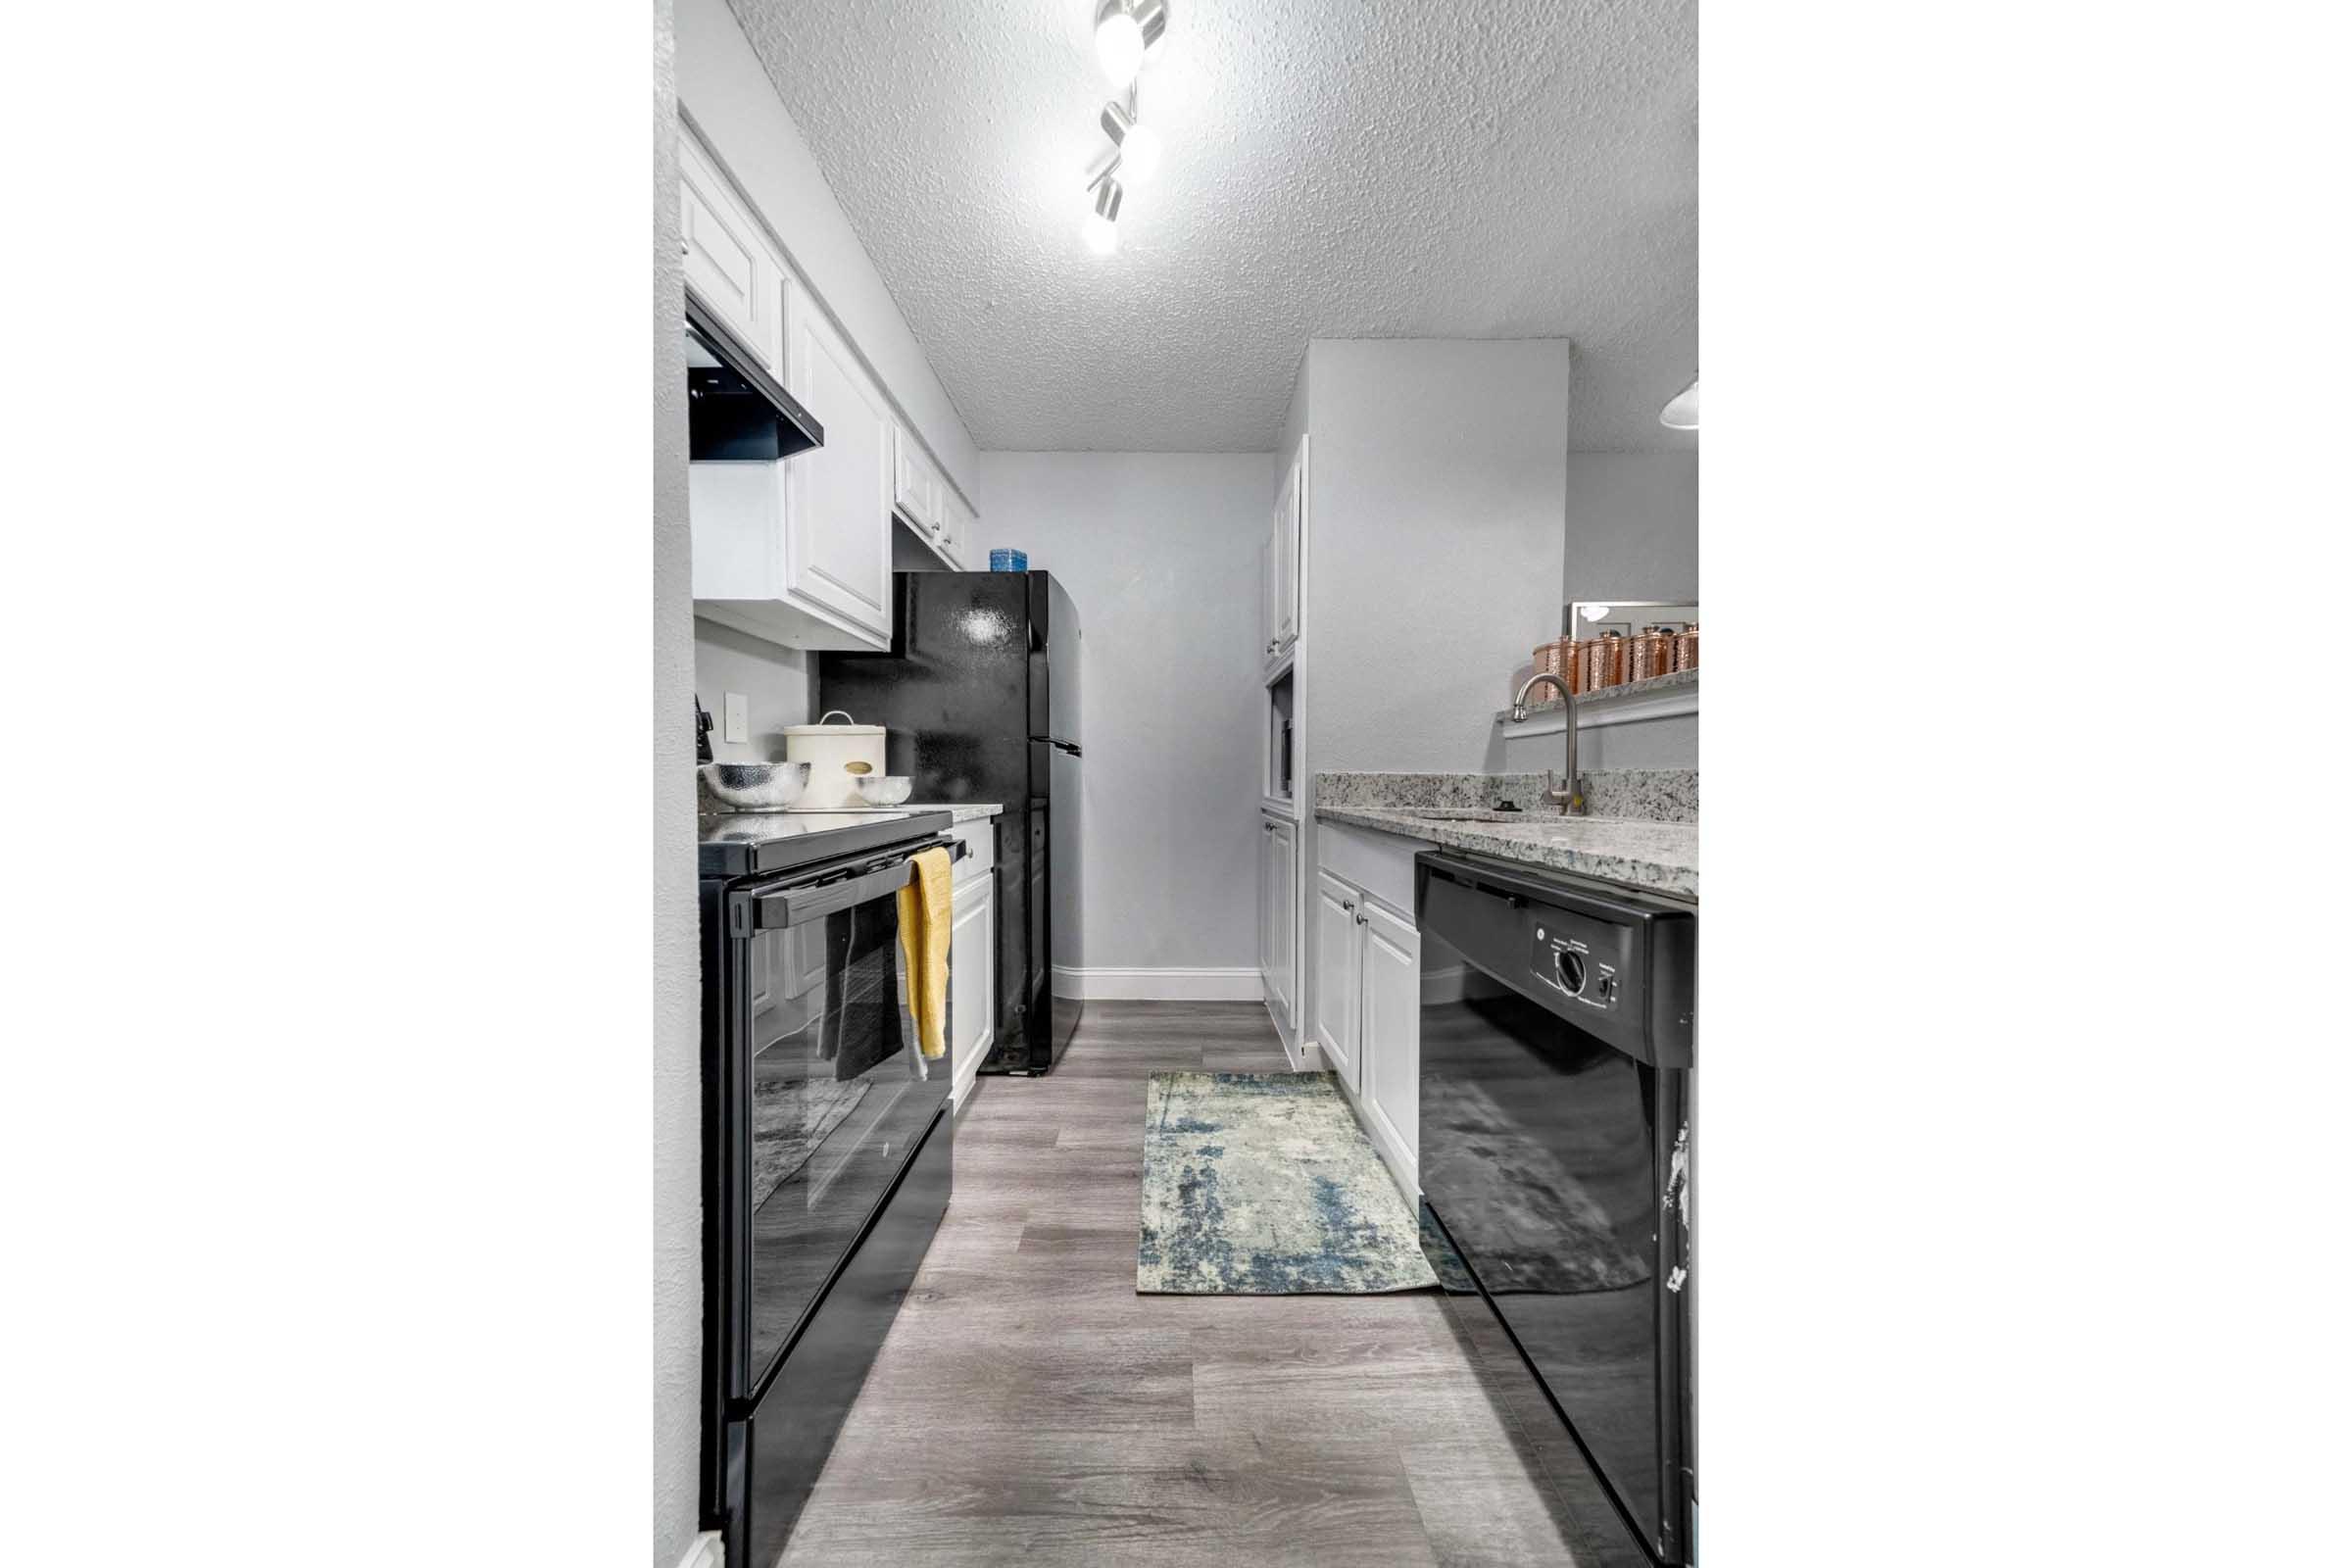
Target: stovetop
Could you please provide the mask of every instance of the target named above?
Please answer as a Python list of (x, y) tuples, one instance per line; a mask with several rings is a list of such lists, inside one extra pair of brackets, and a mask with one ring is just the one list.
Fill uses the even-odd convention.
[(943, 810), (879, 811), (864, 809), (852, 812), (734, 812), (701, 816), (697, 866), (703, 876), (732, 876), (793, 869), (841, 856), (864, 853), (946, 833), (953, 825), (953, 813)]

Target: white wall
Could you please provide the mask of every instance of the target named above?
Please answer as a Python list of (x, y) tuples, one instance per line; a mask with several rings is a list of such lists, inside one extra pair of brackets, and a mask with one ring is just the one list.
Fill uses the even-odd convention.
[(976, 453), (966, 427), (845, 215), (726, 0), (675, 0), (678, 100), (774, 230), (778, 240), (965, 498), (977, 507)]
[(1489, 769), (1494, 714), (1535, 643), (1558, 633), (1571, 349), (1565, 339), (1512, 341), (1317, 340), (1310, 344), (1307, 373), (1310, 541), (1303, 637), (1308, 648), (1309, 769), (1477, 771)]
[[(694, 619), (694, 693), (712, 719), (712, 756), (720, 761), (770, 761), (784, 759), (783, 726), (807, 723), (812, 718), (812, 663), (807, 653), (773, 644), (712, 621)], [(750, 739), (744, 743), (725, 742), (723, 695), (731, 691), (747, 698)], [(691, 723), (684, 736), (691, 740)]]
[(686, 420), (680, 314), (682, 295), (669, 0), (656, 0), (654, 34), (653, 430), (654, 446), (651, 759), (654, 780), (652, 924), (653, 996), (652, 1522), (651, 1562), (658, 1568), (673, 1568), (699, 1528), (698, 1449), (702, 1301), (701, 1276), (699, 968), (694, 841), (694, 782), (689, 766), (694, 664), (690, 603), (690, 544), (686, 507)]
[(991, 453), (981, 454), (987, 546), (1024, 548), (1032, 567), (1050, 570), (1069, 589), (1083, 626), (1083, 926), (1078, 961), (1087, 968), (1231, 968), (1254, 972), (1256, 957), (1258, 545), (1270, 523), (1277, 471), (1272, 454)]

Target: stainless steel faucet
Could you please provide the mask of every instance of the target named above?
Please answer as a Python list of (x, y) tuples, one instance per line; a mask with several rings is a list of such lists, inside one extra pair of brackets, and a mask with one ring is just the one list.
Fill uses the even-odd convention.
[(1527, 700), (1530, 692), (1540, 683), (1548, 682), (1559, 692), (1564, 708), (1565, 774), (1562, 787), (1551, 786), (1551, 772), (1547, 768), (1545, 797), (1558, 805), (1561, 814), (1586, 814), (1586, 808), (1577, 762), (1577, 704), (1569, 683), (1557, 673), (1540, 670), (1524, 684), (1513, 701), (1510, 717), (1513, 723), (1525, 723), (1529, 717)]

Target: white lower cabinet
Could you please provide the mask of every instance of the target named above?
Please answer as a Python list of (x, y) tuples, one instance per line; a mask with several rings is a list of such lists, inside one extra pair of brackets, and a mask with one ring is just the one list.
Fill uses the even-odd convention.
[(1357, 1043), (1361, 942), (1356, 928), (1362, 893), (1326, 871), (1318, 871), (1314, 918), (1314, 1038), (1327, 1063), (1351, 1090), (1358, 1086)]
[(1358, 1002), (1359, 1045), (1363, 1062), (1364, 1092), (1360, 1095), (1367, 1113), (1417, 1171), (1418, 1092), (1418, 1044), (1420, 955), (1417, 929), (1411, 922), (1369, 901), (1361, 905), (1359, 958), (1361, 982)]
[[(1418, 1084), (1418, 1030), (1420, 1004), (1420, 949), (1417, 929), (1410, 917), (1326, 864), (1318, 868), (1315, 906), (1315, 1041), (1350, 1094), (1384, 1160), (1408, 1193), (1417, 1192)], [(1398, 852), (1409, 885), (1410, 848)], [(1343, 839), (1329, 847), (1348, 850), (1353, 841)], [(1390, 876), (1372, 876), (1387, 889)]]
[(969, 1094), (982, 1060), (993, 1047), (996, 1010), (996, 874), (992, 865), (958, 882), (954, 889), (950, 957), (950, 1033), (954, 1102), (959, 1109)]
[(1266, 1003), (1286, 1040), (1293, 1038), (1297, 1028), (1296, 998), (1297, 933), (1297, 824), (1268, 814), (1262, 817), (1259, 865), (1260, 918), (1259, 968)]

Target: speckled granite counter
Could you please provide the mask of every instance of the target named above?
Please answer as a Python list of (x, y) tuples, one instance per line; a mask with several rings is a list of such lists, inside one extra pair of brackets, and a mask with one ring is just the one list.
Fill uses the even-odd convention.
[[(1586, 776), (1590, 802), (1613, 813), (1564, 818), (1543, 798), (1544, 777), (1536, 774), (1317, 774), (1314, 812), (1321, 819), (1348, 823), (1512, 861), (1547, 867), (1692, 900), (1698, 899), (1698, 839), (1695, 770), (1599, 770)], [(1506, 800), (1522, 808), (1514, 812), (1494, 808)]]

